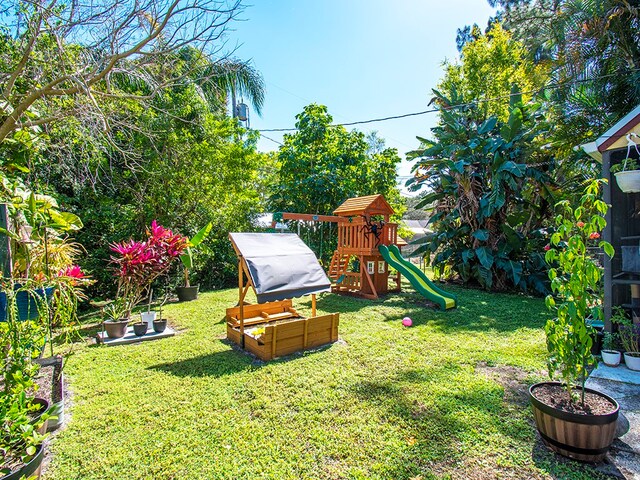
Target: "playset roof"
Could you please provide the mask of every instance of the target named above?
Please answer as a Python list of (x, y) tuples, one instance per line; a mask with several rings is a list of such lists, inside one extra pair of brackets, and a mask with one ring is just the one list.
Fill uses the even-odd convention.
[(381, 194), (351, 198), (347, 200), (334, 211), (334, 215), (345, 216), (370, 215), (392, 215), (394, 211)]

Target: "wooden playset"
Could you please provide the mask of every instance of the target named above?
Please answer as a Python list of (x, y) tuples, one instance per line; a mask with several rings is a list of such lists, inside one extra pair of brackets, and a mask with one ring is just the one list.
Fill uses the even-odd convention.
[[(372, 195), (368, 196), (351, 198), (334, 210), (334, 215), (314, 215), (284, 212), (278, 215), (278, 219), (328, 222), (337, 223), (338, 231), (338, 241), (327, 273), (332, 282), (332, 292), (350, 294), (372, 299), (377, 299), (379, 295), (394, 291), (400, 291), (400, 274), (394, 275), (395, 287), (389, 290), (389, 269), (379, 250), (379, 245), (396, 245), (406, 243), (397, 236), (397, 224), (390, 222), (390, 217), (395, 212), (382, 195)], [(350, 271), (349, 267), (355, 259), (359, 265), (359, 271)]]
[[(330, 283), (312, 251), (295, 234), (257, 233), (231, 233), (229, 237), (238, 257), (239, 287), (238, 305), (226, 310), (227, 338), (264, 361), (338, 341), (339, 313), (316, 316), (316, 293), (330, 290)], [(290, 298), (309, 294), (313, 297), (311, 317), (306, 318), (296, 311)], [(245, 299), (251, 286), (258, 300), (258, 304), (246, 304)]]
[[(397, 235), (398, 225), (389, 221), (394, 211), (381, 194), (360, 197), (350, 198), (333, 211), (334, 215), (317, 215), (285, 212), (274, 215), (274, 222), (280, 220), (292, 220), (336, 223), (338, 228), (337, 246), (328, 269), (328, 275), (332, 282), (331, 290), (336, 293), (354, 295), (370, 299), (378, 299), (380, 294), (401, 291), (401, 275), (405, 276), (419, 293), (440, 306), (443, 310), (456, 307), (456, 297), (440, 289), (418, 268), (402, 257), (400, 248), (407, 243)], [(396, 269), (391, 279), (394, 284), (390, 289), (389, 284), (390, 275), (389, 264)], [(350, 271), (350, 265), (358, 265), (357, 271)]]

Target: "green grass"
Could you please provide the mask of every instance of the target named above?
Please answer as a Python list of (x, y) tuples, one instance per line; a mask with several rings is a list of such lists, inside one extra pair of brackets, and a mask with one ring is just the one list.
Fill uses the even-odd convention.
[[(166, 313), (181, 334), (169, 339), (119, 347), (83, 347), (68, 361), (67, 376), (73, 395), (69, 425), (51, 440), (52, 461), (45, 473), (46, 479), (147, 479), (195, 478), (212, 479), (340, 479), (521, 478), (602, 478), (590, 467), (560, 459), (545, 450), (537, 440), (524, 390), (527, 384), (543, 378), (545, 353), (542, 328), (546, 315), (543, 301), (522, 296), (493, 294), (451, 287), (459, 297), (459, 309), (446, 312), (435, 311), (411, 289), (376, 302), (327, 294), (317, 301), (320, 311), (340, 313), (340, 343), (319, 350), (262, 363), (230, 346), (225, 339), (224, 310), (237, 302), (235, 289), (202, 294), (196, 302), (168, 306)], [(310, 299), (296, 301), (295, 305), (309, 314)], [(404, 328), (400, 322), (405, 315), (413, 318), (414, 328)]]

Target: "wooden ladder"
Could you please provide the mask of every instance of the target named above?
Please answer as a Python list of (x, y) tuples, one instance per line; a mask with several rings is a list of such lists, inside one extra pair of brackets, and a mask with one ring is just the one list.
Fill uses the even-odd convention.
[(330, 264), (328, 276), (333, 280), (337, 279), (346, 272), (349, 262), (350, 255), (346, 254), (340, 254), (338, 250), (335, 250)]

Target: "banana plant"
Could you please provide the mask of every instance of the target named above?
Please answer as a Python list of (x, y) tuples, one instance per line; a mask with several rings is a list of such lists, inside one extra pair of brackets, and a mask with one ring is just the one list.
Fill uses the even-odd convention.
[(212, 228), (212, 223), (210, 222), (199, 231), (188, 241), (188, 245), (185, 253), (180, 256), (182, 262), (184, 267), (184, 275), (185, 287), (190, 287), (189, 270), (193, 269), (193, 249), (199, 245), (209, 234)]
[(486, 117), (472, 106), (449, 108), (463, 103), (454, 90), (452, 99), (434, 90), (440, 109), (440, 124), (432, 130), (435, 140), (419, 138), (423, 147), (407, 155), (411, 159), (415, 159), (414, 176), (407, 184), (415, 190), (425, 186), (428, 191), (422, 197), (416, 208), (426, 207), (432, 211), (429, 223), (434, 233), (417, 241), (420, 245), (416, 253), (423, 253), (430, 260), (437, 276), (458, 276), (466, 283), (472, 281), (487, 289), (500, 290), (515, 288), (524, 290), (533, 289), (545, 294), (548, 287), (543, 249), (547, 240), (544, 228), (555, 204), (553, 188), (554, 182), (546, 166), (552, 164), (551, 155), (539, 144), (549, 130), (540, 103), (522, 104), (519, 98), (513, 98), (508, 119), (502, 122), (495, 116)]

